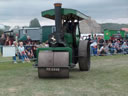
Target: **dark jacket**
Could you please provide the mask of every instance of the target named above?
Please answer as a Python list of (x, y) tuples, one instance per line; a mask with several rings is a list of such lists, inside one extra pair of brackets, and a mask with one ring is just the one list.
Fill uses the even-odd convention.
[(0, 38), (0, 45), (4, 45), (5, 43), (5, 38)]

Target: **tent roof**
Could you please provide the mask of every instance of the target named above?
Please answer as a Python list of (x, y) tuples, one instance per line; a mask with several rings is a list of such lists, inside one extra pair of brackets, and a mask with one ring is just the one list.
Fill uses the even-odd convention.
[(128, 28), (122, 28), (120, 29), (126, 32), (128, 32)]
[(19, 41), (26, 41), (27, 40), (27, 36), (25, 35), (23, 35), (20, 39), (19, 37)]

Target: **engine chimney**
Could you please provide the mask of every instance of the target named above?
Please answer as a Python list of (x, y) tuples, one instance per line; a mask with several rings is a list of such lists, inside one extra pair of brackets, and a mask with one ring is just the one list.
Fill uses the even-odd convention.
[(54, 5), (55, 9), (55, 20), (56, 32), (57, 32), (56, 37), (58, 43), (60, 39), (60, 34), (59, 34), (61, 31), (62, 26), (61, 13), (61, 5), (63, 4), (59, 3), (55, 3)]

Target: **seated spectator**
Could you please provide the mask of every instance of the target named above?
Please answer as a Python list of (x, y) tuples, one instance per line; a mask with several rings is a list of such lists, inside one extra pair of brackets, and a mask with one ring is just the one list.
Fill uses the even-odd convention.
[(24, 60), (28, 62), (30, 62), (30, 61), (25, 52), (25, 49), (23, 45), (23, 42), (20, 42), (19, 44), (18, 51), (19, 49), (19, 54), (20, 58), (24, 64)]
[(110, 54), (113, 55), (115, 51), (114, 45), (113, 45), (111, 41), (109, 41), (108, 46)]
[(121, 53), (122, 51), (121, 47), (120, 42), (118, 39), (114, 44), (115, 48), (117, 53)]
[(126, 40), (127, 46), (128, 44), (128, 40)]
[(123, 45), (124, 41), (123, 39), (120, 39), (120, 45)]
[(34, 58), (37, 58), (36, 53), (37, 48), (39, 48), (35, 45), (32, 47)]
[(45, 43), (45, 47), (49, 47), (49, 44), (47, 40)]
[(26, 39), (25, 44), (28, 44), (28, 42), (32, 42), (32, 41), (30, 37), (31, 36), (27, 36), (27, 41)]
[(34, 57), (32, 48), (31, 43), (30, 41), (29, 41), (26, 46), (25, 49), (25, 51), (27, 55), (29, 58), (33, 58)]
[(16, 47), (15, 48), (15, 56), (13, 56), (13, 59), (14, 63), (18, 63), (16, 61), (16, 56), (18, 56), (19, 55), (18, 44), (16, 41), (14, 41), (12, 46)]
[(33, 42), (32, 49), (34, 57), (35, 58), (37, 58), (36, 53), (36, 51), (39, 46), (38, 47), (38, 42)]
[(126, 42), (125, 41), (121, 47), (123, 51), (124, 54), (128, 54), (128, 46)]
[(105, 49), (107, 48), (105, 44), (104, 44), (100, 49), (98, 53), (100, 55), (98, 56), (103, 56), (107, 55), (107, 51), (109, 51)]

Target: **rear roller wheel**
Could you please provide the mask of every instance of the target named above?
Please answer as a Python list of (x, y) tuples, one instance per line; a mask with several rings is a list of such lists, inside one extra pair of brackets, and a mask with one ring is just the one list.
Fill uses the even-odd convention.
[(89, 71), (90, 67), (90, 44), (88, 40), (82, 40), (81, 42), (80, 40), (79, 47), (79, 53), (78, 51), (79, 55), (79, 69), (82, 71)]

